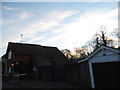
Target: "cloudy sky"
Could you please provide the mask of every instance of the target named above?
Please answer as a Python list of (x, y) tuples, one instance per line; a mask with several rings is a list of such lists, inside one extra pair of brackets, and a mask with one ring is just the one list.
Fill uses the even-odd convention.
[(2, 23), (0, 27), (2, 27), (2, 44), (0, 44), (0, 48), (2, 51), (1, 56), (5, 53), (8, 42), (20, 42), (21, 38), (20, 34), (24, 34), (22, 39), (23, 43), (27, 43), (38, 44), (48, 46), (53, 46), (57, 47), (61, 50), (63, 49), (67, 49), (71, 50), (75, 47), (79, 47), (83, 45), (89, 40), (92, 38), (93, 34), (94, 34), (98, 31), (100, 26), (106, 26), (108, 31), (110, 32), (116, 28), (118, 27), (118, 3), (116, 2), (3, 2), (2, 5), (2, 10), (0, 14), (2, 14)]

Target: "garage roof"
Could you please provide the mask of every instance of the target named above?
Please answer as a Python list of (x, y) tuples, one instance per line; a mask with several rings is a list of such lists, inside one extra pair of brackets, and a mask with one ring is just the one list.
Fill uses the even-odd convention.
[(88, 60), (100, 51), (102, 50), (106, 50), (104, 49), (108, 50), (118, 53), (120, 53), (120, 50), (116, 48), (112, 48), (107, 46), (102, 46), (100, 47), (94, 51), (88, 56), (83, 60), (78, 61), (78, 63), (80, 63)]

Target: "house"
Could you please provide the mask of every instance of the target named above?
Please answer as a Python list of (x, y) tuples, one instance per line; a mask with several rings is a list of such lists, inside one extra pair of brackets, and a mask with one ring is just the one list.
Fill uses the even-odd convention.
[(87, 86), (85, 87), (98, 88), (117, 88), (119, 87), (118, 83), (120, 83), (119, 80), (119, 69), (118, 69), (120, 66), (120, 50), (118, 49), (112, 48), (105, 46), (101, 46), (92, 53), (87, 57), (83, 60), (79, 61), (78, 62), (80, 66), (81, 72), (81, 76), (79, 76), (83, 79), (81, 79), (82, 85)]
[(67, 59), (61, 52), (57, 47), (52, 47), (44, 46), (33, 44), (17, 43), (9, 42), (8, 45), (7, 49), (6, 54), (2, 56), (3, 68), (3, 73), (7, 74), (12, 73), (18, 73), (22, 74), (23, 73), (27, 73), (28, 77), (36, 79), (39, 79), (45, 81), (63, 81), (64, 79), (64, 69), (63, 65), (66, 63)]

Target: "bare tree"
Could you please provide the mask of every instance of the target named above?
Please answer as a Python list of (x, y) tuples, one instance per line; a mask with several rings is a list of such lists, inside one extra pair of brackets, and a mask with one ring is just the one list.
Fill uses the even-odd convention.
[(86, 47), (82, 46), (84, 47), (79, 48), (81, 47), (78, 47), (74, 48), (75, 51), (77, 55), (80, 55), (77, 57), (81, 58), (85, 58), (88, 54), (88, 51)]
[(96, 48), (97, 48), (102, 45), (111, 47), (115, 47), (114, 42), (114, 40), (109, 38), (110, 37), (106, 34), (109, 34), (105, 31), (108, 29), (104, 26), (102, 26), (101, 25), (100, 30), (96, 35), (97, 35), (96, 40)]
[(117, 28), (110, 34), (113, 36), (120, 39), (120, 29), (118, 28)]
[(105, 26), (101, 26), (99, 31), (95, 34), (91, 40), (87, 41), (85, 45), (84, 44), (84, 48), (86, 48), (88, 53), (90, 53), (94, 51), (94, 50), (98, 48), (102, 45), (109, 46), (110, 47), (114, 47), (115, 46), (114, 41), (112, 38), (111, 40), (107, 34), (109, 34), (107, 32), (107, 28)]
[(114, 40), (110, 39), (108, 40), (107, 41), (107, 46), (111, 47), (115, 47)]
[[(103, 45), (111, 47), (115, 47), (114, 40), (109, 38), (108, 34), (107, 36), (108, 32), (107, 34), (107, 28), (105, 26), (101, 26), (99, 31), (94, 35), (92, 39), (86, 42), (86, 44), (81, 47), (76, 47), (74, 48), (74, 52), (71, 52), (71, 51), (67, 49), (61, 50), (62, 53), (69, 59), (74, 58), (75, 59), (80, 58), (84, 58), (91, 53), (96, 49)], [(120, 38), (120, 31), (117, 30), (119, 29), (115, 29), (113, 33), (114, 37), (116, 37)]]
[(89, 40), (91, 41), (87, 41), (85, 46), (87, 49), (89, 53), (93, 52), (94, 48), (92, 48), (96, 45), (95, 44), (94, 40)]
[(64, 49), (60, 51), (69, 59), (72, 57), (71, 52), (71, 51), (67, 49)]
[(106, 30), (107, 30), (105, 26), (101, 26), (100, 29), (100, 30), (97, 34), (98, 43), (101, 45), (103, 45), (107, 46), (106, 37)]
[(113, 30), (114, 31), (110, 34), (118, 40), (116, 41), (119, 48), (120, 46), (120, 28), (115, 28), (117, 29)]

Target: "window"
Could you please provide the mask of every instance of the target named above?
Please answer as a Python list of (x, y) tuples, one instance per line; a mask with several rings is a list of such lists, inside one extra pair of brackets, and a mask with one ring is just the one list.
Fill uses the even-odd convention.
[(37, 67), (35, 65), (33, 68), (33, 71), (37, 71)]
[(11, 50), (8, 54), (8, 59), (11, 59), (12, 55), (12, 51)]
[(9, 68), (9, 73), (11, 73), (12, 72), (12, 68), (10, 66)]

